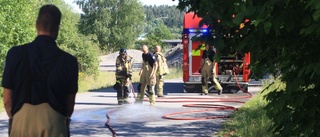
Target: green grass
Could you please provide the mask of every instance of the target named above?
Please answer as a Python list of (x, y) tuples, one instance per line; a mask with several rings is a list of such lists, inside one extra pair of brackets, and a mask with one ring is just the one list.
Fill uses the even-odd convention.
[[(100, 71), (97, 77), (96, 78), (89, 76), (85, 76), (80, 74), (79, 77), (79, 92), (85, 92), (89, 90), (93, 90), (103, 88), (110, 87), (114, 85), (116, 80), (115, 76), (115, 72), (112, 72)], [(137, 82), (138, 80), (138, 72), (133, 72), (133, 77), (132, 75), (133, 82)]]
[[(232, 119), (228, 120), (224, 125), (224, 126), (223, 130), (218, 133), (218, 136), (223, 137), (227, 135), (227, 136), (234, 137), (255, 137), (259, 136), (264, 137), (271, 137), (275, 136), (268, 129), (272, 129), (273, 122), (267, 117), (266, 112), (264, 109), (268, 102), (264, 99), (264, 96), (275, 89), (279, 86), (281, 86), (281, 88), (284, 88), (284, 84), (277, 80), (274, 85), (271, 86), (262, 93), (261, 92), (256, 95), (245, 103), (239, 110), (234, 112), (232, 115)], [(266, 87), (268, 86), (263, 86)]]
[(182, 78), (183, 75), (182, 68), (169, 68), (169, 74), (167, 75), (165, 75), (164, 79), (169, 79)]

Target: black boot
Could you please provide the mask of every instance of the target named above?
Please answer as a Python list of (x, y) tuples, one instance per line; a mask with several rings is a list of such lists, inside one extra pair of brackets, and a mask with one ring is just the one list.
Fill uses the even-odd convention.
[(218, 95), (221, 95), (222, 93), (222, 89), (218, 91)]
[(123, 101), (118, 101), (118, 105), (122, 105), (123, 103)]

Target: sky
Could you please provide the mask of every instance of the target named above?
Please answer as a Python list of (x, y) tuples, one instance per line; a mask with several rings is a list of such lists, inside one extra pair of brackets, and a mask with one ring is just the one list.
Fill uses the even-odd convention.
[[(143, 5), (158, 5), (156, 6), (163, 5), (178, 5), (178, 1), (180, 0), (171, 1), (173, 0), (140, 0), (138, 1), (142, 2)], [(72, 6), (72, 7), (75, 11), (80, 13), (81, 11), (78, 6), (79, 5), (77, 5), (74, 3), (72, 2), (75, 0), (63, 0), (67, 3)]]

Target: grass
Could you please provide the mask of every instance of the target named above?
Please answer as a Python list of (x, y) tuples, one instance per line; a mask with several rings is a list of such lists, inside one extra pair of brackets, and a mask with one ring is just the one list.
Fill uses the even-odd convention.
[(164, 78), (165, 80), (168, 79), (182, 78), (183, 75), (182, 68), (169, 68), (169, 73), (167, 76), (166, 74)]
[[(116, 80), (115, 76), (115, 72), (100, 71), (97, 77), (96, 78), (89, 76), (85, 76), (80, 74), (79, 77), (79, 92), (85, 92), (89, 90), (93, 90), (103, 88), (110, 87), (114, 85)], [(139, 75), (138, 77), (138, 72), (133, 72), (132, 81), (133, 82), (137, 82)]]
[[(255, 137), (259, 136), (266, 137), (271, 137), (276, 136), (272, 134), (269, 129), (272, 129), (273, 122), (268, 118), (266, 114), (266, 110), (264, 110), (264, 108), (267, 104), (267, 102), (264, 98), (265, 95), (279, 86), (284, 87), (284, 84), (280, 82), (276, 81), (276, 82), (262, 93), (261, 92), (256, 95), (251, 99), (246, 102), (239, 110), (234, 112), (232, 116), (232, 119), (227, 121), (224, 125), (224, 129), (218, 133), (218, 136), (223, 137), (227, 136), (234, 137)], [(268, 86), (263, 86), (266, 87)]]

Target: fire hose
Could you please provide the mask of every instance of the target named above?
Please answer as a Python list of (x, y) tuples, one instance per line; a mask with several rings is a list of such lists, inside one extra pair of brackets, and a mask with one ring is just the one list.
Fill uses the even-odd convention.
[[(215, 111), (228, 110), (234, 111), (238, 109), (238, 108), (231, 106), (226, 105), (208, 104), (184, 104), (183, 107), (201, 108), (205, 108), (202, 110), (194, 110), (178, 112), (163, 115), (162, 118), (166, 119), (175, 120), (205, 120), (210, 119), (227, 118), (231, 118), (227, 115), (219, 115), (200, 117), (175, 117), (173, 116), (188, 114), (195, 113), (199, 113)], [(211, 102), (228, 103), (243, 103), (245, 102), (240, 100), (243, 99), (247, 99), (252, 97), (252, 94), (245, 90), (241, 87), (236, 76), (235, 71), (234, 73), (234, 78), (239, 89), (248, 94), (248, 95), (244, 96), (240, 96), (227, 98), (201, 97), (173, 97), (157, 98), (155, 102), (177, 103), (186, 102), (198, 102), (202, 103), (207, 102), (213, 103)], [(111, 120), (109, 114), (115, 111), (116, 110), (112, 110), (107, 113), (106, 116), (108, 120), (105, 124), (105, 126), (109, 128), (113, 135), (113, 137), (116, 137), (116, 133), (114, 129), (108, 124)], [(136, 97), (134, 91), (133, 85), (131, 84), (132, 91), (134, 95), (134, 97)], [(148, 99), (144, 99), (144, 101), (148, 101)]]

